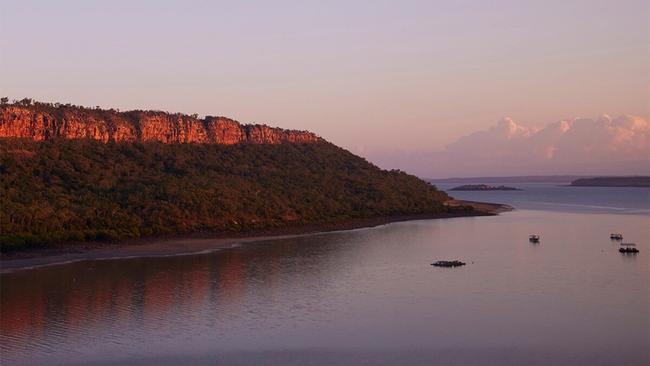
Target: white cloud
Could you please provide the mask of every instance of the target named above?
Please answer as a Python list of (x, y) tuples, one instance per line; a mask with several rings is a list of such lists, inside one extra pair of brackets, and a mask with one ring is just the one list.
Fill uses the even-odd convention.
[(369, 158), (385, 168), (398, 168), (426, 177), (498, 175), (571, 174), (650, 174), (650, 124), (641, 117), (623, 116), (613, 119), (606, 115), (593, 119), (579, 118), (551, 123), (540, 129), (522, 126), (509, 118), (505, 118), (486, 130), (475, 132), (460, 138), (440, 152), (394, 153), (369, 154)]

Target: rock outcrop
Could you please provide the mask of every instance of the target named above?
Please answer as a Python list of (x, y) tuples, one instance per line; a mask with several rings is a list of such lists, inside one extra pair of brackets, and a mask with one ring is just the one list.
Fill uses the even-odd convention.
[(151, 111), (141, 111), (119, 112), (112, 110), (91, 109), (81, 107), (36, 103), (31, 105), (7, 104), (0, 106), (0, 138), (25, 138), (41, 141), (57, 138), (78, 139), (92, 139), (104, 142), (143, 142), (224, 144), (228, 145), (246, 143), (259, 144), (302, 143), (322, 142), (321, 138), (310, 132), (275, 128), (264, 125), (243, 125), (236, 121), (223, 117), (208, 117), (201, 119), (188, 115)]

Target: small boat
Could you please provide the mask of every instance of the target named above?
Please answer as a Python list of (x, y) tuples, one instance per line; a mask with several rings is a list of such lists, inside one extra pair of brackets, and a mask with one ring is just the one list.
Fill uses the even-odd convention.
[(629, 254), (634, 254), (639, 253), (639, 250), (634, 247), (637, 246), (633, 243), (621, 243), (621, 248), (620, 246), (619, 251), (620, 253)]
[(540, 240), (540, 236), (535, 234), (533, 234), (529, 236), (529, 241), (534, 243), (538, 243)]
[(466, 263), (456, 260), (452, 260), (454, 261), (437, 261), (433, 263), (431, 263), (432, 266), (441, 267), (457, 267), (466, 265)]
[(615, 240), (622, 240), (623, 238), (622, 234), (618, 233), (614, 233), (610, 234), (610, 239)]

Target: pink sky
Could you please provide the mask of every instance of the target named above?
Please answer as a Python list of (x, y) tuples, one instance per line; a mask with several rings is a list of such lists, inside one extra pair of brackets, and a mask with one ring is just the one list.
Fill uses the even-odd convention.
[(650, 175), (650, 122), (640, 117), (628, 116), (612, 117), (604, 115), (596, 118), (575, 118), (550, 123), (540, 128), (529, 128), (505, 117), (489, 128), (463, 136), (441, 150), (370, 150), (361, 153), (383, 167), (399, 168), (427, 178), (527, 175), (590, 175), (609, 174), (614, 175), (637, 174)]
[[(632, 115), (650, 121), (650, 1), (626, 1), (398, 1), (280, 1), (276, 2), (162, 1), (61, 2), (0, 0), (0, 95), (12, 98), (32, 97), (38, 100), (127, 109), (148, 108), (179, 112), (230, 116), (243, 122), (254, 122), (313, 131), (327, 139), (389, 167), (399, 167), (428, 176), (473, 175), (477, 170), (490, 171), (490, 166), (421, 163), (414, 167), (412, 156), (439, 154), (458, 147), (477, 131), (485, 131), (507, 115), (525, 131), (545, 130), (548, 124), (584, 116), (597, 120), (604, 113), (614, 116)], [(612, 150), (604, 150), (603, 155), (591, 155), (591, 162), (547, 160), (555, 165), (533, 168), (537, 152), (524, 151), (529, 160), (502, 170), (511, 174), (537, 169), (558, 172), (594, 164), (593, 170), (615, 170), (628, 165), (612, 163)], [(622, 170), (633, 173), (639, 170), (638, 164)], [(643, 155), (648, 151), (635, 148), (634, 153)], [(581, 144), (591, 142), (579, 139), (570, 141)], [(622, 147), (621, 139), (609, 143)], [(558, 150), (568, 154), (569, 147)]]

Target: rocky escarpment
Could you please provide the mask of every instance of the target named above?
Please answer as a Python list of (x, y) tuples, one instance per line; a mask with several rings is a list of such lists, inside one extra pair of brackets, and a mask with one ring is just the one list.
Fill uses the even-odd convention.
[(92, 139), (104, 142), (144, 142), (183, 143), (205, 143), (230, 145), (244, 143), (260, 144), (299, 143), (310, 143), (324, 141), (319, 137), (307, 131), (286, 130), (257, 124), (253, 125), (243, 125), (231, 119), (223, 117), (208, 117), (201, 119), (192, 116), (154, 111), (138, 111), (120, 112), (113, 110), (92, 109), (76, 106), (40, 103), (0, 105), (0, 138), (25, 138), (41, 141), (57, 138), (78, 139)]

